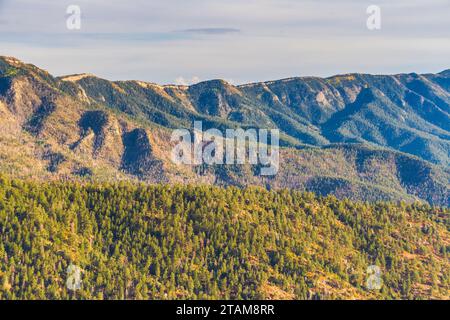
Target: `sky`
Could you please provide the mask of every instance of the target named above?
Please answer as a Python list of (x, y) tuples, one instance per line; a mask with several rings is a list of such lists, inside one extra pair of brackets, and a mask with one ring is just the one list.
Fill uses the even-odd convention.
[[(272, 80), (298, 76), (326, 76), (355, 72), (381, 74), (412, 72), (422, 73), (437, 72), (450, 68), (450, 0), (191, 0), (0, 0), (0, 55), (12, 56), (45, 69), (56, 76), (89, 72), (110, 80), (139, 80), (165, 84), (173, 83), (189, 84), (205, 80), (220, 78), (235, 84)], [(69, 16), (66, 12), (68, 5), (78, 5), (81, 10), (81, 29), (69, 30), (65, 24)], [(381, 11), (381, 29), (369, 30), (366, 24), (369, 15), (366, 11), (370, 5), (378, 5)]]

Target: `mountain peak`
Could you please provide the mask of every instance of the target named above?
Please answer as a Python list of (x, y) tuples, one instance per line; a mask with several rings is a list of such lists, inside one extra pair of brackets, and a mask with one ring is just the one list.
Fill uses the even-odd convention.
[(96, 78), (96, 76), (90, 73), (82, 73), (80, 74), (76, 74), (64, 76), (60, 77), (59, 79), (63, 81), (76, 82), (80, 80), (85, 78), (92, 77)]
[(446, 69), (448, 70), (445, 70), (439, 73), (439, 75), (445, 76), (446, 77), (450, 77), (450, 69)]
[(0, 56), (0, 60), (2, 60), (10, 64), (15, 64), (15, 65), (19, 64), (23, 64), (24, 63), (20, 60), (14, 57), (8, 56)]
[(212, 79), (210, 80), (202, 81), (195, 84), (191, 85), (191, 87), (200, 87), (204, 86), (219, 87), (232, 87), (233, 85), (226, 81), (222, 79)]

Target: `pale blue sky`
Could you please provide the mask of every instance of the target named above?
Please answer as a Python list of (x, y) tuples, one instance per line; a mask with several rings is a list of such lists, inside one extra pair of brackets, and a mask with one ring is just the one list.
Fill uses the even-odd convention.
[[(195, 0), (68, 0), (0, 0), (0, 54), (14, 56), (42, 67), (56, 75), (87, 72), (112, 80), (136, 79), (160, 83), (173, 83), (181, 78), (188, 82), (216, 78), (222, 78), (238, 84), (242, 83), (308, 75), (327, 76), (339, 73), (358, 72), (372, 73), (435, 72), (450, 68), (450, 0)], [(71, 4), (80, 5), (82, 13), (82, 28), (78, 31), (66, 30), (66, 7)], [(380, 5), (382, 12), (382, 29), (370, 32), (366, 27), (366, 9), (370, 4)]]

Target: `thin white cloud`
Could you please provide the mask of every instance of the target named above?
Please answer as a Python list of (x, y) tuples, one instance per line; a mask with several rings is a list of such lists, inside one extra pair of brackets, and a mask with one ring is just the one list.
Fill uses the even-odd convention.
[(234, 28), (221, 28), (213, 27), (210, 27), (206, 28), (197, 28), (181, 30), (181, 32), (200, 34), (217, 35), (235, 33), (239, 33), (241, 30)]
[(200, 82), (201, 81), (199, 77), (195, 76), (189, 79), (187, 79), (181, 76), (180, 76), (175, 79), (175, 84), (179, 85), (183, 85), (186, 86), (196, 84)]

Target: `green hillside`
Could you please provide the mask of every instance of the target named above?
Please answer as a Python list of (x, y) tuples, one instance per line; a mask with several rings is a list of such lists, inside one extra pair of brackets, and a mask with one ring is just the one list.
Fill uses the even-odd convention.
[[(408, 74), (382, 76), (353, 74), (322, 78), (306, 77), (235, 86), (222, 80), (212, 80), (190, 86), (160, 85), (138, 81), (108, 81), (89, 74), (55, 77), (37, 67), (9, 57), (0, 57), (0, 172), (12, 177), (38, 180), (115, 181), (141, 181), (147, 183), (230, 185), (243, 187), (255, 185), (270, 189), (288, 188), (363, 201), (425, 201), (433, 205), (450, 206), (450, 134), (449, 130), (450, 96), (448, 89), (448, 72), (422, 75)], [(259, 166), (176, 166), (170, 160), (171, 149), (170, 136), (174, 128), (191, 128), (194, 120), (201, 120), (205, 130), (212, 127), (222, 130), (229, 128), (278, 128), (281, 132), (280, 170), (275, 177), (267, 178), (259, 176)]]
[[(420, 204), (361, 203), (338, 200), (334, 197), (317, 197), (310, 193), (284, 190), (270, 192), (260, 188), (237, 189), (202, 186), (149, 186), (124, 183), (112, 184), (37, 183), (0, 178), (0, 299), (294, 299), (448, 299), (450, 290), (450, 255), (449, 211)], [(66, 289), (67, 269), (71, 263), (82, 268), (82, 287), (77, 293)], [(381, 269), (382, 290), (369, 290), (366, 285), (368, 277), (367, 267), (377, 265)]]

